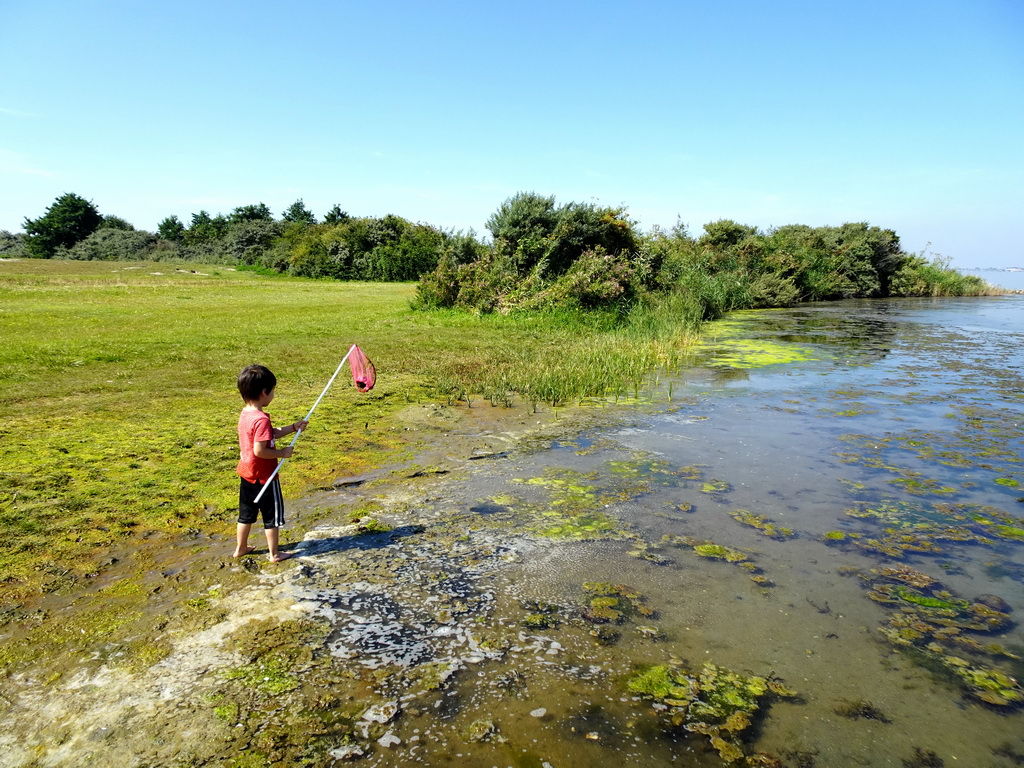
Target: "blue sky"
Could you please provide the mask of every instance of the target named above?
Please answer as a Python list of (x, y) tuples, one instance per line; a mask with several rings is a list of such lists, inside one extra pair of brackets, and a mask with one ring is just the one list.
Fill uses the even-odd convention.
[(265, 201), (277, 215), (299, 197), (320, 217), (335, 203), (353, 215), (398, 215), (449, 229), (485, 231), (485, 221), (505, 199), (522, 190), (554, 195), (558, 201), (624, 205), (644, 229), (684, 222), (698, 235), (704, 223), (726, 217), (762, 228), (798, 223), (816, 226), (863, 220), (898, 232), (906, 250), (939, 252), (959, 267), (1024, 265), (1019, 229), (1024, 208), (1024, 3), (1017, 0), (710, 1), (430, 2), (265, 1), (144, 3), (124, 0), (0, 0), (0, 229), (20, 232), (25, 217), (36, 218), (62, 193), (73, 192), (147, 230), (174, 213), (187, 224), (197, 210), (226, 213), (238, 206)]

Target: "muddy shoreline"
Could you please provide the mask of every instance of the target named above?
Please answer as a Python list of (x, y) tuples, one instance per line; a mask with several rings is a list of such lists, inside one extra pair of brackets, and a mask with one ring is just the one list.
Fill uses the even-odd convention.
[[(313, 656), (325, 641), (315, 629), (318, 607), (303, 605), (304, 588), (324, 552), (333, 555), (331, 584), (353, 584), (387, 593), (399, 581), (417, 580), (416, 571), (441, 568), (448, 574), (463, 574), (476, 568), (492, 573), (518, 558), (508, 546), (487, 534), (481, 538), (423, 511), (454, 477), (522, 451), (529, 451), (623, 414), (614, 408), (530, 411), (478, 405), (471, 408), (428, 404), (406, 408), (395, 426), (408, 435), (413, 458), (354, 477), (340, 478), (331, 486), (288, 501), (291, 520), (281, 539), (295, 557), (278, 565), (267, 562), (258, 530), (254, 536), (257, 552), (236, 562), (230, 557), (234, 527), (182, 537), (144, 533), (108, 557), (105, 567), (81, 588), (59, 590), (9, 610), (2, 632), (3, 648), (20, 648), (0, 691), (5, 710), (0, 766), (123, 765), (240, 765), (254, 753), (253, 764), (302, 756), (309, 724), (275, 723), (273, 740), (260, 741), (278, 713), (273, 696), (298, 697), (302, 710), (320, 710), (321, 720), (341, 723), (336, 737), (321, 732), (323, 746), (297, 764), (326, 765), (360, 756), (395, 760), (397, 744), (380, 746), (392, 718), (362, 716), (370, 706), (392, 706), (380, 693), (403, 685), (376, 680), (374, 670), (394, 663), (385, 657), (367, 670), (338, 655), (308, 671), (298, 693), (284, 685), (282, 691), (254, 676), (224, 680), (234, 670), (260, 664), (262, 635), (284, 625), (289, 655)], [(447, 680), (468, 665), (491, 657), (456, 627), (494, 613), (492, 603), (466, 608), (462, 599), (436, 596), (428, 587), (418, 598), (456, 604), (433, 612), (425, 621), (450, 630), (453, 647), (474, 646), (467, 663), (458, 653), (428, 691), (448, 690)], [(394, 556), (410, 548), (420, 552), (403, 575), (395, 575)], [(307, 699), (347, 689), (321, 708)], [(417, 714), (416, 706), (402, 705), (398, 710)]]

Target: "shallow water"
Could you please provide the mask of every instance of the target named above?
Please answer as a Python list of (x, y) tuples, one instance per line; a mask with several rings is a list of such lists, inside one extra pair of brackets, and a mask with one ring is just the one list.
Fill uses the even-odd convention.
[[(838, 303), (735, 315), (712, 332), (698, 362), (673, 383), (671, 404), (636, 408), (622, 423), (517, 459), (496, 461), (449, 490), (438, 508), (463, 519), (468, 531), (509, 531), (524, 525), (550, 537), (505, 540), (511, 554), (492, 574), (478, 627), (513, 624), (531, 611), (527, 599), (558, 604), (558, 626), (520, 632), (518, 641), (491, 659), (470, 658), (449, 694), (460, 703), (432, 727), (449, 733), (418, 754), (429, 764), (586, 766), (600, 763), (719, 765), (706, 737), (666, 728), (658, 708), (625, 689), (626, 678), (645, 665), (679, 662), (691, 672), (706, 661), (747, 674), (777, 676), (800, 697), (765, 702), (754, 725), (738, 741), (747, 753), (769, 753), (786, 765), (895, 766), (933, 754), (947, 765), (1010, 766), (1024, 761), (1024, 721), (1019, 704), (983, 703), (940, 659), (959, 659), (1024, 680), (1024, 635), (1015, 620), (1024, 610), (1024, 542), (1020, 541), (1024, 420), (1024, 297), (986, 299)], [(916, 619), (911, 601), (876, 602), (879, 573), (904, 563), (938, 581), (927, 594), (968, 601), (985, 594), (999, 597), (1013, 622), (990, 633), (952, 628), (939, 647), (932, 636), (896, 644), (880, 632), (897, 615)], [(619, 637), (609, 646), (593, 640), (597, 625), (573, 620), (591, 597), (582, 586), (595, 581), (627, 584), (644, 595), (652, 617), (624, 616), (609, 628)], [(722, 545), (745, 555), (752, 568), (701, 556), (678, 536)], [(467, 744), (458, 731), (484, 716), (507, 741)], [(777, 526), (775, 539), (733, 517), (743, 509)], [(886, 530), (913, 534), (934, 552), (901, 551), (906, 539), (884, 540)], [(507, 680), (510, 668), (520, 673), (519, 689), (510, 695)], [(414, 736), (409, 719), (394, 732), (401, 740)], [(583, 514), (590, 527), (581, 531), (567, 523)], [(822, 540), (832, 530), (860, 539)], [(850, 717), (850, 703), (871, 704)], [(1002, 524), (1006, 537), (985, 535)], [(976, 639), (970, 647), (950, 637)], [(374, 758), (391, 765), (395, 755)]]

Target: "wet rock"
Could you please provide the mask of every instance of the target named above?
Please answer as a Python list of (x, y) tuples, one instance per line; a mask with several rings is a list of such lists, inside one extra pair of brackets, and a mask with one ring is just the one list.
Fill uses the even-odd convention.
[(362, 714), (361, 719), (366, 721), (384, 724), (389, 722), (395, 718), (400, 711), (400, 707), (398, 701), (388, 701), (373, 706), (368, 709)]
[(401, 744), (401, 739), (395, 735), (393, 731), (389, 731), (377, 740), (377, 743), (381, 746), (387, 748)]
[(983, 594), (974, 598), (974, 602), (1003, 613), (1010, 613), (1012, 610), (1011, 606), (1004, 600), (996, 595), (988, 594)]
[(330, 750), (329, 755), (336, 761), (341, 761), (354, 760), (364, 755), (365, 751), (357, 745), (343, 745), (343, 746)]
[(355, 476), (339, 478), (333, 482), (332, 486), (336, 488), (349, 487), (358, 487), (374, 477), (372, 474), (363, 474)]
[(481, 742), (487, 740), (497, 729), (493, 721), (488, 719), (480, 719), (472, 722), (464, 734), (467, 741), (476, 742)]

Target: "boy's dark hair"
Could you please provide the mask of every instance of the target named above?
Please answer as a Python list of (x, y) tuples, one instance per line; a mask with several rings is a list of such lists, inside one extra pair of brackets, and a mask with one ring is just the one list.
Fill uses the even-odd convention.
[(238, 376), (237, 383), (238, 389), (243, 399), (247, 402), (251, 402), (260, 398), (264, 392), (272, 391), (276, 387), (277, 381), (275, 376), (269, 369), (262, 365), (255, 364), (247, 366)]

